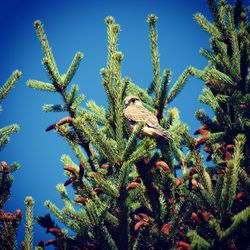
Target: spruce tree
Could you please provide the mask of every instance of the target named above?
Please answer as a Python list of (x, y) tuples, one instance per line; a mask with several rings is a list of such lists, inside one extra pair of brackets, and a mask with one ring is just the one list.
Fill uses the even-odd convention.
[[(15, 213), (7, 212), (4, 211), (4, 207), (6, 203), (10, 198), (11, 194), (11, 187), (14, 179), (12, 175), (14, 172), (20, 168), (19, 164), (15, 162), (10, 165), (3, 159), (0, 163), (0, 250), (13, 250), (18, 249), (18, 243), (16, 237), (18, 232), (18, 228), (21, 222), (22, 218), (22, 212), (20, 209), (16, 209)], [(32, 197), (26, 197), (25, 203), (27, 208), (26, 217), (26, 224), (25, 241), (21, 245), (21, 249), (30, 250), (33, 248), (32, 244), (33, 226), (32, 228), (33, 220), (33, 204), (34, 202)], [(15, 70), (12, 74), (7, 81), (3, 85), (0, 89), (0, 104), (15, 85), (22, 74), (19, 70)], [(20, 128), (18, 124), (13, 124), (4, 127), (0, 129), (0, 151), (2, 151), (4, 147), (10, 140), (10, 135), (19, 131)], [(1, 105), (0, 110), (2, 111)]]
[[(16, 239), (16, 235), (17, 229), (21, 221), (22, 215), (21, 210), (17, 209), (15, 213), (5, 212), (3, 209), (5, 204), (10, 197), (10, 191), (13, 181), (13, 177), (11, 174), (19, 168), (19, 164), (17, 163), (8, 164), (4, 159), (1, 159), (0, 168), (0, 250), (11, 250), (16, 248), (17, 244)], [(4, 83), (0, 89), (0, 102), (2, 105), (2, 102), (9, 92), (14, 86), (21, 75), (21, 71), (15, 70), (11, 75), (8, 80)], [(13, 124), (4, 127), (0, 129), (0, 151), (2, 151), (4, 147), (10, 140), (10, 135), (17, 132), (19, 129), (19, 125)], [(0, 111), (3, 111), (1, 107), (0, 105)]]
[[(209, 65), (202, 71), (189, 66), (173, 85), (169, 88), (171, 72), (168, 68), (161, 73), (158, 46), (157, 19), (155, 15), (148, 15), (149, 33), (152, 59), (153, 79), (147, 90), (142, 89), (129, 78), (122, 76), (121, 69), (123, 55), (117, 48), (120, 27), (112, 16), (108, 16), (105, 20), (107, 26), (108, 48), (107, 66), (100, 70), (107, 98), (107, 108), (99, 106), (93, 101), (86, 102), (86, 107), (80, 106), (85, 97), (79, 93), (79, 85), (69, 85), (76, 72), (83, 57), (83, 53), (77, 52), (65, 74), (60, 74), (41, 21), (35, 21), (35, 27), (44, 52), (43, 64), (50, 79), (49, 83), (36, 80), (28, 80), (27, 85), (35, 89), (58, 93), (62, 98), (62, 104), (47, 104), (43, 106), (44, 111), (61, 112), (68, 112), (68, 116), (64, 117), (48, 127), (46, 131), (56, 131), (68, 142), (77, 158), (77, 163), (68, 155), (62, 155), (61, 160), (68, 179), (56, 186), (64, 205), (61, 209), (50, 201), (44, 202), (54, 216), (68, 228), (61, 229), (49, 215), (37, 217), (38, 221), (54, 238), (45, 243), (41, 241), (38, 248), (42, 249), (49, 245), (53, 245), (57, 249), (226, 249), (230, 248), (245, 249), (249, 248), (249, 220), (250, 216), (249, 197), (249, 109), (249, 78), (248, 74), (249, 60), (249, 26), (245, 10), (240, 1), (236, 1), (234, 7), (221, 0), (217, 2), (210, 0), (209, 5), (215, 20), (212, 24), (200, 12), (194, 16), (196, 20), (211, 35), (210, 42), (212, 51), (202, 49), (201, 53), (209, 58)], [(187, 125), (181, 122), (177, 108), (168, 109), (168, 105), (183, 88), (191, 74), (204, 80), (206, 85), (200, 98), (201, 102), (210, 105), (216, 116), (211, 120), (202, 110), (197, 111), (197, 117), (203, 124), (196, 132), (198, 138), (191, 136)], [(167, 141), (140, 135), (145, 122), (135, 123), (135, 128), (131, 131), (123, 114), (124, 107), (123, 100), (130, 95), (138, 96), (142, 101), (144, 106), (155, 114), (161, 126), (169, 132), (171, 139)], [(213, 167), (206, 167), (200, 150), (204, 144), (204, 151), (209, 153), (208, 159), (213, 161)], [(67, 193), (66, 186), (71, 186), (75, 192), (73, 200)], [(181, 178), (177, 176), (177, 170), (181, 170)]]
[[(208, 2), (214, 22), (210, 22), (200, 13), (195, 14), (195, 19), (204, 30), (209, 33), (211, 50), (202, 48), (200, 52), (208, 59), (208, 64), (203, 71), (192, 68), (192, 74), (206, 82), (200, 98), (201, 102), (210, 106), (214, 113), (214, 117), (210, 118), (203, 110), (198, 110), (196, 114), (202, 125), (196, 132), (199, 136), (200, 145), (205, 144), (203, 150), (208, 153), (207, 161), (213, 161), (213, 167), (207, 169), (211, 180), (201, 185), (190, 197), (190, 204), (193, 204), (195, 209), (192, 216), (196, 224), (189, 233), (189, 237), (192, 243), (192, 247), (196, 249), (249, 249), (250, 245), (249, 238), (250, 200), (249, 191), (250, 185), (249, 138), (249, 92), (249, 23), (246, 9), (240, 0), (235, 1), (234, 5), (230, 5), (224, 0), (209, 0)], [(190, 175), (199, 174), (199, 167), (203, 164), (195, 148), (197, 167)], [(193, 202), (197, 196), (201, 199), (199, 205)], [(208, 223), (204, 226), (204, 220)]]

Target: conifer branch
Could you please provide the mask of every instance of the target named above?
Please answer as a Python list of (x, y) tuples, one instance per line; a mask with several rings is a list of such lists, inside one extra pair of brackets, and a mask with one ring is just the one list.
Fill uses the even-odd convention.
[(104, 86), (108, 95), (109, 107), (110, 118), (109, 116), (109, 118), (113, 127), (115, 113), (114, 106), (114, 101), (113, 99), (115, 92), (113, 81), (115, 76), (114, 77), (115, 67), (115, 56), (118, 38), (118, 37), (120, 30), (120, 26), (116, 23), (114, 18), (110, 16), (109, 16), (105, 19), (107, 26), (108, 44), (108, 48), (107, 69), (107, 73), (106, 70), (101, 70), (101, 74), (103, 75), (103, 80)]
[(81, 61), (83, 58), (83, 54), (81, 52), (77, 52), (71, 63), (71, 64), (68, 69), (63, 78), (63, 86), (65, 87), (70, 83), (76, 72), (79, 66)]
[(107, 138), (105, 134), (101, 133), (101, 132), (88, 114), (86, 114), (84, 118), (84, 119), (77, 118), (73, 120), (73, 124), (76, 128), (78, 127), (90, 141), (92, 141), (101, 153), (108, 159), (112, 162), (116, 162), (117, 153), (115, 149), (110, 150), (110, 146), (109, 148), (110, 143), (114, 145), (115, 142), (114, 142), (110, 139)]
[(131, 168), (131, 162), (129, 161), (127, 161), (123, 163), (120, 169), (119, 174), (118, 181), (118, 185), (119, 189), (124, 191), (125, 193), (125, 186), (127, 185), (128, 177), (128, 173), (130, 166)]
[(192, 250), (193, 249), (200, 249), (207, 250), (211, 249), (211, 244), (206, 240), (197, 234), (196, 231), (189, 231), (187, 236), (191, 239)]
[(235, 27), (234, 19), (233, 10), (231, 6), (227, 6), (226, 11), (228, 22), (228, 34), (229, 36), (230, 46), (232, 49), (232, 71), (234, 75), (234, 79), (238, 82), (240, 80), (241, 72), (240, 73), (241, 70), (240, 65), (241, 67), (240, 52), (238, 39), (238, 35), (236, 30)]
[(190, 76), (191, 72), (190, 66), (189, 68), (188, 68), (183, 72), (170, 90), (167, 96), (166, 101), (167, 104), (171, 102), (177, 95), (182, 89), (187, 81), (189, 76)]
[[(75, 221), (74, 225), (72, 224), (71, 228), (75, 227), (74, 228), (73, 230), (78, 233), (85, 227), (87, 228), (87, 226), (92, 226), (92, 223), (88, 220), (86, 211), (81, 211), (77, 212), (74, 210), (69, 209), (71, 208), (64, 208), (63, 211), (64, 214), (66, 215), (71, 219)], [(77, 223), (81, 223), (81, 227), (77, 225)]]
[(171, 72), (169, 69), (165, 69), (163, 73), (163, 77), (162, 77), (160, 89), (159, 94), (159, 98), (157, 106), (158, 107), (157, 116), (158, 120), (161, 120), (163, 118), (163, 114), (165, 106), (167, 96), (167, 92), (168, 88), (170, 82)]
[(211, 144), (210, 145), (215, 143), (218, 142), (223, 141), (226, 137), (226, 133), (224, 132), (216, 132), (218, 133), (213, 133), (209, 135), (209, 140), (208, 138), (207, 144)]
[(122, 159), (123, 162), (128, 159), (129, 156), (134, 148), (135, 144), (136, 146), (136, 141), (144, 125), (143, 121), (142, 123), (141, 121), (140, 123), (136, 125), (136, 126), (133, 130), (132, 134), (130, 136), (126, 145), (126, 147), (123, 152)]
[(111, 122), (111, 123), (113, 127), (114, 111), (114, 99), (113, 101), (112, 96), (114, 96), (114, 92), (113, 87), (110, 81), (109, 77), (108, 70), (104, 68), (103, 67), (100, 71), (100, 73), (102, 76), (103, 84), (108, 98), (109, 106), (109, 119)]
[(207, 204), (206, 205), (206, 201), (195, 192), (193, 190), (191, 191), (184, 187), (180, 187), (182, 192), (184, 193), (186, 199), (192, 204), (197, 207), (205, 208)]
[(93, 159), (94, 161), (93, 153), (89, 151), (91, 150), (88, 148), (87, 147), (85, 151), (88, 152), (88, 156), (90, 156), (92, 157), (87, 160), (85, 155), (82, 150), (82, 148), (86, 147), (86, 144), (83, 144), (80, 140), (79, 142), (79, 138), (72, 137), (72, 136), (69, 132), (67, 135), (67, 132), (61, 130), (63, 129), (59, 128), (58, 131), (62, 136), (64, 136), (67, 141), (71, 147), (76, 156), (79, 160), (85, 167), (87, 171), (93, 171), (94, 167), (94, 164)]
[(249, 222), (250, 218), (250, 206), (249, 206), (243, 210), (233, 217), (233, 222), (231, 226), (227, 229), (226, 229), (221, 238), (223, 240), (224, 240), (229, 237), (238, 230), (241, 226), (245, 225)]
[(78, 92), (79, 90), (79, 86), (76, 84), (72, 84), (67, 96), (69, 106), (72, 104), (77, 97)]
[(147, 246), (148, 242), (149, 241), (145, 239), (148, 239), (147, 234), (148, 233), (146, 228), (142, 228), (140, 229), (135, 242), (133, 248), (133, 250), (141, 250), (145, 249), (145, 246)]
[[(50, 47), (42, 24), (40, 21), (35, 21), (34, 24), (43, 49), (45, 54), (45, 59), (44, 57), (43, 63), (48, 73), (54, 87), (60, 94), (63, 98), (65, 105), (59, 106), (49, 106), (47, 105), (43, 107), (47, 111), (65, 111), (67, 110), (70, 114), (71, 118), (76, 118), (76, 110), (82, 101), (83, 101), (84, 97), (83, 95), (75, 96), (78, 90), (78, 86), (74, 85), (72, 86), (71, 90), (68, 95), (65, 89), (66, 87), (72, 79), (76, 71), (83, 56), (80, 52), (76, 53), (76, 54), (68, 70), (65, 75), (60, 76), (59, 72), (58, 70)], [(84, 149), (89, 157), (89, 161), (92, 167), (94, 166), (92, 162), (93, 158), (90, 151), (89, 146), (89, 142), (76, 131), (76, 133), (81, 142), (80, 144)], [(50, 125), (46, 130), (47, 131), (56, 128), (62, 124), (57, 124)], [(26, 84), (39, 88), (39, 84), (42, 82), (34, 83), (34, 80), (33, 83), (29, 82)], [(43, 84), (40, 88), (47, 88)]]
[(210, 89), (211, 88), (204, 88), (201, 96), (199, 97), (200, 101), (211, 106), (211, 107), (217, 116), (217, 118), (220, 122), (222, 124), (227, 125), (231, 127), (232, 125), (232, 123), (229, 115), (225, 113), (225, 112), (221, 107), (217, 101), (215, 97)]
[(212, 36), (218, 38), (216, 39), (221, 39), (221, 33), (215, 25), (210, 22), (200, 13), (196, 13), (194, 16), (195, 19), (202, 28)]
[(172, 148), (174, 154), (177, 159), (180, 163), (182, 172), (183, 175), (187, 173), (187, 165), (185, 163), (185, 156), (181, 149), (179, 149), (179, 145), (177, 145), (174, 143), (173, 143), (171, 148)]
[(219, 203), (222, 210), (222, 217), (225, 218), (230, 213), (233, 202), (236, 192), (237, 185), (238, 179), (238, 174), (240, 163), (240, 161), (242, 157), (242, 151), (245, 140), (244, 136), (240, 135), (238, 135), (235, 141), (235, 151), (232, 160), (228, 161), (227, 164), (227, 168), (228, 170), (225, 176), (220, 199), (220, 203)]
[[(101, 225), (100, 231), (101, 239), (103, 239), (99, 242), (103, 242), (102, 243), (101, 247), (103, 248), (104, 247), (111, 250), (118, 250), (118, 249), (115, 242), (112, 238), (112, 237), (107, 229), (107, 227), (103, 225)], [(103, 244), (104, 242), (104, 246)]]
[(153, 14), (152, 14), (148, 16), (147, 21), (149, 24), (150, 32), (149, 36), (150, 34), (151, 53), (153, 69), (154, 77), (153, 82), (155, 95), (155, 99), (157, 100), (159, 99), (160, 91), (159, 93), (160, 85), (160, 80), (161, 82), (160, 75), (160, 58), (158, 48), (158, 36), (156, 26), (156, 24), (158, 17)]
[(20, 128), (18, 124), (11, 124), (13, 125), (5, 126), (5, 127), (0, 129), (0, 135), (1, 137), (5, 137), (11, 134), (18, 132)]
[(26, 223), (25, 228), (26, 226), (25, 235), (25, 240), (24, 242), (25, 246), (25, 250), (32, 250), (33, 248), (33, 223), (34, 225), (33, 216), (33, 212), (34, 200), (32, 197), (28, 196), (25, 200), (26, 208)]
[(47, 72), (48, 76), (51, 81), (53, 85), (57, 90), (58, 91), (62, 90), (61, 89), (61, 85), (60, 87), (61, 82), (61, 78), (59, 74), (53, 66), (49, 61), (47, 58), (48, 57), (44, 57), (42, 61), (44, 67)]
[(160, 218), (162, 222), (163, 224), (164, 222), (164, 221), (169, 211), (169, 209), (167, 203), (166, 198), (163, 192), (160, 191), (159, 199), (160, 209)]
[(116, 52), (114, 56), (115, 57), (114, 66), (114, 73), (115, 85), (114, 100), (116, 109), (115, 116), (116, 131), (115, 132), (116, 136), (116, 140), (118, 143), (118, 151), (119, 157), (124, 148), (124, 143), (123, 136), (124, 138), (123, 129), (123, 123), (124, 125), (123, 118), (123, 83), (121, 79), (121, 62), (123, 58), (123, 54), (120, 52)]
[(93, 101), (88, 101), (86, 104), (87, 106), (90, 110), (92, 114), (92, 116), (95, 120), (98, 123), (103, 125), (107, 125), (108, 127), (106, 116), (107, 115), (105, 110), (104, 107), (100, 106), (99, 106)]
[(32, 87), (32, 88), (44, 91), (56, 92), (57, 91), (55, 87), (52, 84), (43, 82), (42, 81), (32, 80), (28, 80), (27, 82), (27, 86)]
[(153, 150), (155, 148), (156, 144), (155, 140), (148, 138), (144, 138), (137, 146), (135, 150), (130, 156), (128, 160), (128, 161), (133, 162), (137, 162), (143, 159), (148, 157), (151, 158), (151, 154), (152, 154), (151, 150)]
[(78, 227), (75, 223), (75, 222), (71, 220), (67, 217), (64, 214), (59, 208), (49, 201), (48, 200), (44, 202), (46, 203), (44, 203), (46, 207), (48, 207), (51, 212), (61, 221), (70, 228), (75, 231)]
[(17, 70), (12, 73), (12, 74), (9, 78), (0, 89), (0, 104), (2, 101), (9, 92), (14, 86), (15, 85), (17, 80), (19, 79), (22, 74), (19, 70)]
[(239, 174), (238, 172), (240, 181), (242, 184), (242, 185), (246, 187), (246, 189), (250, 189), (250, 181), (244, 169), (239, 169)]
[(227, 36), (227, 31), (224, 23), (225, 1), (223, 0), (219, 0), (218, 7), (215, 0), (209, 0), (208, 3), (208, 5), (212, 14), (214, 18), (216, 27), (220, 30), (224, 37), (225, 39)]
[(208, 174), (204, 168), (201, 163), (201, 157), (198, 152), (199, 151), (195, 150), (193, 151), (196, 162), (197, 167), (197, 171), (199, 175), (203, 186), (210, 194), (211, 197), (211, 191), (212, 193), (211, 186), (211, 182), (210, 178)]
[(99, 174), (94, 172), (90, 172), (88, 175), (89, 178), (92, 179), (95, 184), (102, 189), (103, 192), (114, 197), (119, 197), (119, 192), (115, 186), (115, 185), (111, 183), (111, 182), (107, 180)]
[(34, 22), (34, 26), (37, 32), (37, 35), (39, 39), (46, 57), (44, 61), (45, 68), (47, 66), (50, 73), (49, 75), (55, 80), (56, 84), (60, 84), (61, 83), (59, 71), (58, 71), (54, 57), (46, 36), (43, 26), (40, 20), (38, 20)]
[(8, 136), (2, 136), (4, 137), (0, 138), (0, 151), (2, 151), (6, 144), (10, 141), (10, 137)]
[(69, 197), (65, 187), (64, 185), (60, 183), (59, 185), (58, 183), (56, 187), (60, 195), (60, 196), (64, 203), (64, 206), (69, 209), (74, 210), (73, 205)]
[(56, 104), (44, 104), (42, 107), (42, 109), (46, 112), (67, 112), (68, 110), (67, 106), (66, 105)]

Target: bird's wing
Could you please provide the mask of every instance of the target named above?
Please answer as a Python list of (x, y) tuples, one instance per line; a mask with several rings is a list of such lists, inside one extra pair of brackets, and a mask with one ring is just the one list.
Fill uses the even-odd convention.
[(144, 121), (150, 127), (156, 127), (159, 125), (158, 121), (156, 117), (153, 113), (142, 106), (131, 105), (126, 108), (124, 112), (125, 117), (131, 122), (137, 122)]

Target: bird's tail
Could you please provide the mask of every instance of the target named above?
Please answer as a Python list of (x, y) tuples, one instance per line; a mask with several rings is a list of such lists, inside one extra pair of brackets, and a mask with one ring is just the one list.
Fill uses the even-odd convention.
[(156, 130), (157, 135), (158, 135), (162, 138), (167, 141), (172, 140), (172, 138), (169, 132), (160, 126), (158, 126)]

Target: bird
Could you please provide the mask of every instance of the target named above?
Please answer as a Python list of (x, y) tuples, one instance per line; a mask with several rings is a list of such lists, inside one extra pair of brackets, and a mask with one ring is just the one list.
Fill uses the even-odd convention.
[(170, 135), (167, 130), (164, 129), (159, 123), (157, 118), (155, 114), (147, 109), (143, 104), (139, 97), (135, 96), (126, 96), (124, 100), (124, 104), (125, 106), (124, 111), (124, 115), (129, 124), (131, 129), (133, 130), (136, 124), (140, 122), (145, 122), (145, 124), (142, 129), (142, 133), (143, 135), (155, 138), (161, 138), (165, 140), (165, 141), (169, 141), (171, 139)]

